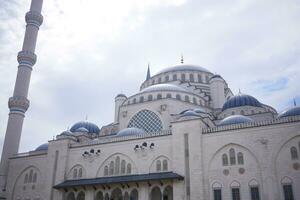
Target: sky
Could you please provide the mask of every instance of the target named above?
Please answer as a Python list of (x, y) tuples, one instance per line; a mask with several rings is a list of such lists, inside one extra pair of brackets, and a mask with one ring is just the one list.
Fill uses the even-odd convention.
[[(180, 55), (184, 56), (185, 63), (199, 65), (214, 73), (222, 75), (234, 93), (240, 92), (254, 96), (261, 102), (272, 106), (279, 112), (293, 105), (293, 98), (300, 106), (300, 0), (137, 0), (44, 0), (42, 13), (45, 18), (39, 32), (36, 50), (37, 62), (33, 68), (29, 92), (30, 107), (26, 113), (19, 152), (24, 152), (32, 150), (69, 128), (78, 121), (87, 119), (100, 127), (113, 121), (114, 109), (114, 97), (121, 92), (129, 96), (137, 92), (146, 75), (147, 67), (149, 62), (152, 75), (164, 68), (180, 63)], [(8, 116), (7, 100), (12, 95), (18, 66), (16, 57), (22, 46), (25, 28), (24, 17), (30, 6), (30, 0), (12, 0), (8, 1), (0, 1), (0, 152), (2, 149)]]

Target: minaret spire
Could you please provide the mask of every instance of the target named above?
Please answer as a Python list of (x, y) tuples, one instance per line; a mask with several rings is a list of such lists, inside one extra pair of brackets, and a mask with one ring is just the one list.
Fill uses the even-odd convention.
[(151, 78), (150, 69), (150, 64), (148, 62), (148, 67), (147, 71), (146, 80), (149, 80)]
[(8, 166), (9, 158), (18, 153), (20, 140), (25, 113), (29, 106), (29, 100), (27, 99), (29, 86), (32, 67), (36, 61), (35, 49), (36, 45), (37, 36), (39, 28), (43, 21), (43, 17), (41, 14), (43, 0), (32, 0), (31, 2), (30, 11), (26, 13), (25, 22), (26, 20), (26, 28), (24, 40), (22, 50), (18, 54), (17, 59), (19, 64), (18, 67), (18, 71), (14, 89), (13, 96), (9, 98), (8, 105), (10, 110), (3, 148), (0, 167), (0, 200), (3, 196), (5, 199), (5, 193), (7, 178)]
[(181, 55), (181, 64), (184, 64), (184, 58), (182, 54)]

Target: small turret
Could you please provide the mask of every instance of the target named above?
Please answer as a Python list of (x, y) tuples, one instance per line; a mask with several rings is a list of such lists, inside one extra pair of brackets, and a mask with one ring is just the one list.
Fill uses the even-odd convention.
[(209, 81), (211, 94), (212, 107), (215, 109), (221, 109), (225, 101), (225, 82), (223, 78), (219, 75), (216, 74), (211, 77)]
[(126, 95), (122, 94), (118, 94), (115, 98), (115, 118), (114, 122), (117, 123), (119, 122), (119, 118), (120, 110), (121, 105), (125, 102), (127, 98)]

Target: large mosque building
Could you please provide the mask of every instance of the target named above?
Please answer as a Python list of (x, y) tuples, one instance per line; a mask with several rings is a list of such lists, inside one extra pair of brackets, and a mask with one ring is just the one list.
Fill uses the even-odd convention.
[(75, 123), (70, 129), (57, 134), (56, 138), (26, 153), (18, 153), (19, 144), (24, 116), (29, 104), (27, 97), (31, 72), (36, 59), (35, 50), (37, 34), (43, 19), (41, 14), (42, 0), (32, 0), (30, 11), (25, 15), (27, 23), (23, 47), (18, 56), (18, 73), (13, 96), (9, 100), (9, 117), (0, 167), (0, 199), (19, 200), (300, 200), (300, 107), (294, 106), (281, 113), (277, 113), (275, 109), (252, 96), (243, 93), (233, 94), (227, 83), (221, 76), (199, 66), (182, 63), (165, 69), (152, 76), (148, 67), (147, 77), (135, 95), (118, 94), (115, 98), (114, 122), (101, 127), (91, 122), (84, 121)]

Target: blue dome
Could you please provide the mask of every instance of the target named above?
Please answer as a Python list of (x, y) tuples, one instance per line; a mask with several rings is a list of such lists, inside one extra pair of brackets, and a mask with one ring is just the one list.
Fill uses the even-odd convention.
[(177, 65), (170, 67), (169, 67), (158, 72), (156, 75), (158, 74), (170, 72), (181, 71), (195, 71), (211, 73), (212, 72), (210, 72), (206, 69), (200, 66), (188, 64), (180, 64), (182, 65)]
[(175, 91), (184, 92), (188, 92), (187, 90), (183, 88), (176, 85), (170, 84), (156, 84), (158, 85), (153, 85), (146, 88), (140, 91), (140, 93), (149, 92), (166, 91)]
[(249, 95), (243, 94), (239, 94), (232, 97), (224, 103), (223, 108), (222, 106), (222, 111), (223, 111), (230, 108), (238, 107), (243, 106), (247, 106), (262, 107), (262, 104), (255, 98)]
[(47, 151), (48, 149), (48, 143), (45, 143), (41, 145), (36, 148), (35, 151)]
[(132, 127), (130, 128), (126, 128), (122, 130), (117, 133), (117, 136), (124, 136), (137, 135), (143, 134), (147, 133), (143, 130), (138, 128)]
[(278, 117), (279, 118), (291, 116), (295, 116), (300, 115), (300, 106), (295, 106), (297, 107), (293, 107), (286, 110), (279, 114)]
[(89, 130), (83, 127), (79, 127), (81, 128), (76, 129), (76, 133), (77, 132), (89, 133)]
[(219, 122), (218, 126), (222, 126), (226, 125), (237, 124), (246, 123), (255, 122), (250, 118), (245, 116), (239, 115), (231, 115), (233, 116), (229, 116), (225, 118)]
[(94, 133), (99, 134), (100, 130), (98, 126), (93, 123), (89, 122), (87, 122), (81, 121), (76, 123), (71, 127), (70, 131), (74, 133), (75, 132), (80, 128), (84, 128), (88, 130), (88, 133)]

